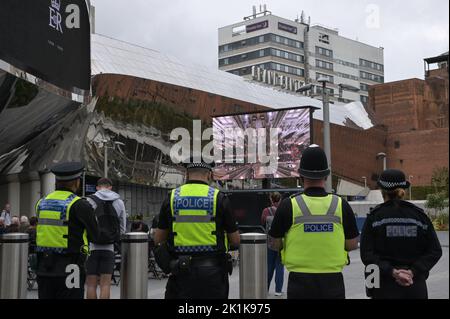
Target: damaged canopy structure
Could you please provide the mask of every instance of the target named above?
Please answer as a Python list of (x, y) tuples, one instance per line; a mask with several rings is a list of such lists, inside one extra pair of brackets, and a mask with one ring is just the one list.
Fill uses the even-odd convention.
[[(212, 115), (301, 106), (313, 106), (319, 109), (314, 113), (315, 129), (320, 131), (321, 109), (323, 103), (314, 99), (261, 86), (229, 73), (197, 65), (185, 64), (164, 54), (103, 36), (93, 34), (92, 39), (92, 87), (93, 97), (89, 105), (80, 104), (54, 94), (0, 70), (0, 203), (11, 202), (15, 213), (31, 215), (37, 199), (52, 189), (54, 183), (48, 169), (56, 163), (64, 161), (81, 161), (85, 163), (88, 177), (103, 176), (105, 149), (108, 153), (108, 175), (119, 183), (121, 195), (125, 198), (128, 211), (132, 213), (155, 213), (166, 189), (181, 184), (184, 176), (183, 170), (172, 163), (169, 156), (170, 149), (174, 142), (169, 137), (172, 130), (177, 127), (192, 129), (192, 119), (202, 119), (204, 127), (210, 126)], [(332, 133), (347, 129), (349, 135), (373, 130), (374, 124), (360, 102), (331, 105)], [(334, 169), (338, 175), (355, 180), (336, 162)]]

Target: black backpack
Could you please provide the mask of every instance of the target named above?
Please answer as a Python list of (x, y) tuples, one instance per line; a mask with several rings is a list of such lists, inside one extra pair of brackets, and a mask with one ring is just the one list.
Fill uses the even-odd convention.
[(120, 223), (118, 215), (116, 210), (113, 205), (113, 201), (105, 201), (100, 199), (94, 195), (89, 196), (96, 204), (95, 214), (98, 224), (98, 235), (93, 243), (103, 245), (109, 244), (113, 244), (120, 241)]

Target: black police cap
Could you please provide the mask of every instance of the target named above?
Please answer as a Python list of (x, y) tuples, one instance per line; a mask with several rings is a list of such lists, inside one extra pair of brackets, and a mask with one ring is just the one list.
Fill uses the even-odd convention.
[(190, 156), (189, 158), (183, 161), (184, 167), (187, 169), (191, 169), (198, 168), (202, 169), (211, 170), (215, 167), (215, 163), (214, 162), (211, 158), (207, 158), (202, 156)]
[(300, 175), (306, 178), (311, 179), (322, 179), (326, 177), (330, 174), (330, 170), (328, 166), (328, 161), (324, 150), (317, 145), (313, 144), (304, 150), (302, 154), (299, 171)]
[(380, 188), (384, 190), (394, 190), (398, 188), (401, 188), (406, 189), (410, 187), (410, 182), (406, 180), (405, 174), (401, 171), (396, 169), (390, 169), (383, 171), (378, 180), (377, 183)]
[(75, 180), (80, 178), (84, 169), (84, 165), (82, 163), (78, 162), (65, 162), (63, 163), (57, 164), (55, 165), (51, 168), (51, 172), (56, 175), (56, 180), (63, 181), (70, 181)]

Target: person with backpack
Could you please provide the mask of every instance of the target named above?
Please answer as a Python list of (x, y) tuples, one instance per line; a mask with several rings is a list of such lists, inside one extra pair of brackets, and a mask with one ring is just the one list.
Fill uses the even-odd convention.
[(90, 254), (86, 263), (87, 280), (86, 278), (87, 290), (87, 299), (97, 299), (97, 287), (98, 281), (100, 286), (100, 299), (110, 299), (111, 278), (114, 271), (115, 258), (114, 251), (114, 244), (119, 242), (121, 234), (124, 234), (126, 230), (126, 212), (124, 204), (119, 195), (112, 190), (112, 180), (105, 178), (100, 178), (97, 183), (97, 192), (87, 198), (94, 210), (95, 217), (97, 220), (99, 231), (96, 241), (89, 243)]
[[(273, 247), (273, 239), (268, 234), (268, 250), (267, 254), (268, 260), (268, 290), (275, 271), (275, 281), (276, 287), (275, 292), (275, 296), (282, 296), (282, 292), (284, 277), (284, 266), (281, 262), (281, 257), (279, 251)], [(261, 218), (262, 224), (265, 228), (267, 234), (269, 233), (278, 205), (281, 200), (281, 193), (275, 192), (270, 195), (271, 206), (264, 209)]]

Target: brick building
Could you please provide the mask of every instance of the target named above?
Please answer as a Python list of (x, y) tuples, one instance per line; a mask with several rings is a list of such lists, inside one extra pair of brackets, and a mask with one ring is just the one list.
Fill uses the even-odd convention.
[[(376, 123), (385, 127), (386, 133), (386, 150), (388, 167), (402, 169), (408, 176), (412, 176), (411, 181), (414, 186), (430, 186), (433, 170), (439, 167), (448, 167), (449, 157), (449, 99), (448, 92), (449, 86), (448, 53), (439, 56), (425, 59), (425, 80), (417, 79), (410, 79), (371, 86), (369, 92), (369, 111), (374, 114)], [(429, 69), (436, 64), (437, 68)]]

